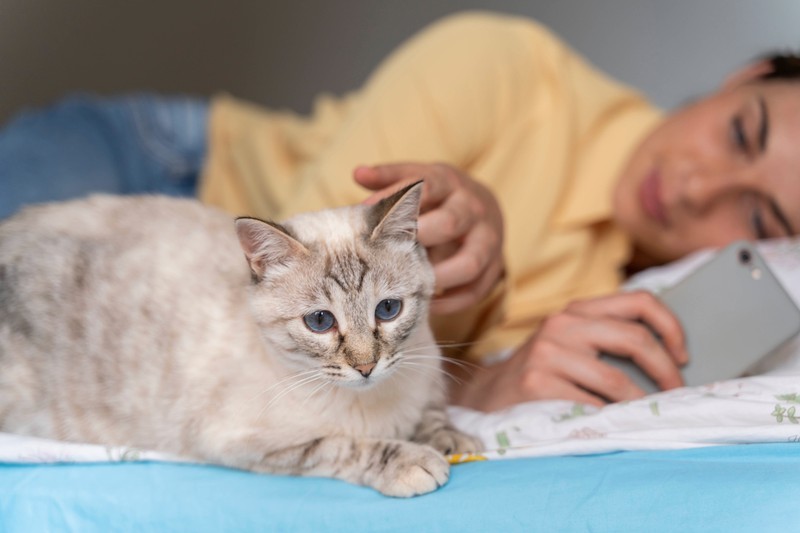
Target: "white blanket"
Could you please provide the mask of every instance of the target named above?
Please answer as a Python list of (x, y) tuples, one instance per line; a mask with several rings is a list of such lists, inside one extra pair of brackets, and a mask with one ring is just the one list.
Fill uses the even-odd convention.
[(609, 405), (600, 409), (562, 401), (533, 402), (516, 406), (506, 411), (488, 414), (458, 409), (452, 409), (457, 425), (480, 436), (489, 451), (481, 455), (490, 459), (535, 456), (592, 454), (628, 450), (647, 450), (674, 449), (729, 444), (800, 441), (800, 375), (790, 375), (753, 377), (729, 381), (701, 387), (680, 389), (651, 395), (639, 400)]
[[(522, 404), (504, 411), (488, 414), (452, 407), (451, 414), (457, 426), (479, 436), (487, 447), (481, 458), (492, 459), (550, 455), (591, 454), (627, 450), (675, 449), (715, 445), (769, 442), (800, 442), (800, 374), (763, 376), (739, 379), (696, 388), (685, 388), (656, 394), (634, 401), (610, 405), (600, 409), (562, 401), (545, 401)], [(0, 433), (0, 462), (19, 463), (98, 462), (148, 460), (181, 460), (173, 456), (127, 448), (67, 443)]]
[[(683, 388), (651, 395), (639, 400), (610, 405), (600, 409), (562, 401), (544, 401), (522, 404), (501, 412), (486, 414), (459, 408), (451, 408), (451, 414), (457, 426), (482, 438), (487, 450), (478, 458), (493, 459), (532, 456), (605, 453), (626, 450), (656, 450), (745, 443), (783, 442), (800, 442), (800, 340), (794, 339), (767, 360), (758, 370), (761, 375), (691, 388)], [(97, 462), (136, 460), (181, 460), (172, 456), (127, 448), (65, 443), (0, 433), (0, 462), (15, 463)], [(760, 245), (761, 250), (772, 269), (796, 301), (800, 301), (800, 244), (793, 241), (779, 241)], [(700, 253), (674, 264), (650, 270), (630, 281), (628, 288), (658, 289), (672, 284), (709, 257), (709, 253)], [(476, 459), (457, 456), (454, 461)]]

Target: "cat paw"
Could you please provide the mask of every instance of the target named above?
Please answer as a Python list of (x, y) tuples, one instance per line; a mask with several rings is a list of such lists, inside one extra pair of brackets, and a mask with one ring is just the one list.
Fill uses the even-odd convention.
[(445, 427), (435, 431), (428, 439), (425, 443), (437, 450), (441, 453), (445, 455), (467, 453), (474, 453), (482, 451), (483, 446), (480, 440), (451, 427)]
[(446, 483), (449, 477), (449, 464), (438, 451), (428, 446), (407, 442), (392, 442), (386, 444), (375, 459), (374, 469), (378, 470), (378, 474), (370, 483), (375, 489), (388, 496), (397, 497), (410, 497), (432, 492)]

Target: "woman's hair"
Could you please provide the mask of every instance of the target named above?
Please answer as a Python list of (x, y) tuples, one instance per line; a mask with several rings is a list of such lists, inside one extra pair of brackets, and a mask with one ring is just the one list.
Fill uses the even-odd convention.
[(770, 72), (762, 76), (761, 79), (768, 80), (777, 80), (800, 79), (800, 56), (796, 53), (776, 53), (769, 54), (763, 58), (771, 63), (772, 69)]

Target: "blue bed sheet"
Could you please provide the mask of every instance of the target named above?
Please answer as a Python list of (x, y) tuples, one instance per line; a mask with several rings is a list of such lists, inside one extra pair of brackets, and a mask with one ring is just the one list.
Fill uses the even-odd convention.
[(800, 448), (795, 444), (762, 444), (660, 452), (631, 452), (579, 457), (537, 458), (455, 465), (449, 484), (433, 494), (406, 500), (386, 498), (369, 489), (334, 480), (267, 476), (213, 467), (183, 464), (147, 463), (33, 466), (0, 464), (0, 531), (12, 533), (47, 531), (156, 531), (161, 532), (244, 531), (615, 531), (759, 531), (800, 531), (800, 517), (795, 510), (800, 499)]

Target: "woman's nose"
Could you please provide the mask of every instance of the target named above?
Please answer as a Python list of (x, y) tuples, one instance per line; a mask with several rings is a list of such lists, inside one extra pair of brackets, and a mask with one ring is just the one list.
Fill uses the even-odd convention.
[(686, 168), (681, 177), (679, 189), (679, 195), (681, 203), (694, 210), (702, 210), (713, 204), (723, 197), (729, 196), (733, 193), (745, 191), (753, 188), (754, 181), (750, 175), (742, 169), (718, 167), (696, 167)]

